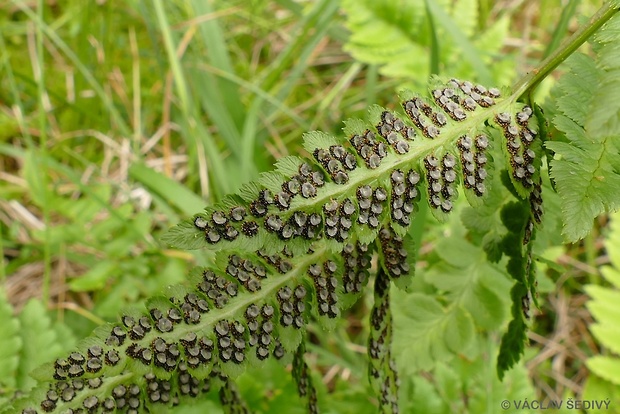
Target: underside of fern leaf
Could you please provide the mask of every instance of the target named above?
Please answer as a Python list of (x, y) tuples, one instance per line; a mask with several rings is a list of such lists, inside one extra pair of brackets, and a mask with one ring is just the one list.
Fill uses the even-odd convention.
[(471, 205), (480, 205), (490, 191), (487, 178), (505, 165), (515, 192), (529, 207), (525, 224), (518, 228), (518, 249), (523, 249), (542, 213), (539, 170), (541, 155), (537, 121), (529, 107), (515, 101), (517, 96), (502, 97), (500, 90), (453, 79), (443, 82), (433, 78), (427, 98), (405, 91), (400, 95), (402, 111), (391, 111), (377, 106), (371, 107), (368, 121), (346, 120), (343, 139), (319, 132), (307, 133), (304, 144), (310, 158), (287, 157), (277, 162), (276, 169), (168, 232), (164, 241), (179, 248), (204, 248), (216, 251), (214, 264), (192, 271), (190, 286), (175, 286), (147, 302), (146, 311), (127, 311), (117, 324), (100, 328), (74, 352), (34, 372), (40, 385), (13, 406), (17, 413), (59, 412), (151, 412), (219, 388), (221, 404), (230, 412), (247, 412), (233, 381), (249, 365), (256, 365), (268, 358), (291, 360), (300, 395), (306, 399), (309, 412), (318, 412), (316, 397), (303, 356), (306, 325), (312, 318), (329, 330), (342, 312), (357, 300), (369, 280), (372, 255), (376, 252), (378, 263), (369, 345), (371, 383), (383, 412), (398, 412), (397, 376), (390, 352), (391, 328), (389, 305), (389, 282), (406, 289), (413, 273), (414, 250), (407, 232), (420, 202), (426, 202), (439, 221), (452, 211), (460, 188)]
[(488, 146), (495, 141), (491, 125), (503, 132), (507, 140), (501, 146), (507, 158), (513, 185), (524, 199), (539, 181), (540, 144), (537, 138), (538, 126), (530, 108), (516, 102), (516, 97), (502, 98), (499, 90), (452, 79), (446, 85), (433, 78), (430, 91), (432, 101), (405, 90), (400, 96), (403, 114), (375, 106), (369, 110), (369, 122), (350, 120), (345, 122), (345, 140), (318, 131), (306, 134), (303, 147), (313, 156), (308, 159), (287, 157), (277, 162), (275, 171), (263, 175), (258, 181), (243, 188), (238, 195), (232, 196), (173, 229), (163, 239), (178, 248), (206, 248), (218, 250), (240, 248), (251, 250), (266, 248), (273, 252), (281, 251), (285, 246), (294, 253), (305, 253), (312, 244), (317, 242), (326, 244), (331, 251), (340, 251), (346, 242), (357, 241), (367, 244), (375, 239), (380, 228), (391, 223), (400, 235), (406, 232), (419, 199), (422, 187), (426, 187), (427, 200), (435, 216), (441, 219), (451, 211), (457, 192), (456, 184), (462, 182), (465, 194), (472, 205), (487, 193), (486, 178), (494, 170)]

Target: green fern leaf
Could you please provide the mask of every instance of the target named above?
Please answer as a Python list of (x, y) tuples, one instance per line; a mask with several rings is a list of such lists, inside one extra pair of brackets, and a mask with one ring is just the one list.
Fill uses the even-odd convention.
[(19, 335), (19, 328), (20, 330), (19, 320), (13, 316), (13, 309), (7, 299), (3, 289), (0, 289), (0, 320), (2, 321), (1, 328), (3, 334), (0, 338), (0, 383), (3, 388), (8, 389), (13, 389), (18, 385), (16, 382), (16, 374), (20, 363), (19, 354), (23, 345), (22, 341)]
[(400, 364), (406, 372), (402, 374), (414, 374), (418, 369), (427, 370), (433, 368), (435, 360), (450, 360), (456, 353), (465, 352), (472, 343), (475, 329), (473, 321), (470, 314), (457, 304), (445, 309), (439, 301), (427, 295), (416, 293), (404, 295), (398, 291), (394, 293), (393, 304), (394, 326), (399, 327), (406, 327), (406, 329), (400, 329), (394, 339), (394, 347), (393, 351), (397, 360), (404, 362)]
[(29, 376), (30, 372), (41, 364), (51, 361), (65, 350), (58, 341), (57, 334), (45, 309), (39, 300), (33, 299), (28, 302), (19, 315), (20, 325), (20, 329), (19, 334), (22, 339), (23, 346), (20, 355), (20, 364), (17, 379), (20, 389), (27, 390), (33, 387), (37, 382)]
[(443, 240), (438, 243), (435, 250), (443, 260), (426, 272), (424, 276), (427, 281), (439, 289), (440, 294), (445, 293), (446, 300), (460, 306), (471, 315), (479, 327), (490, 330), (497, 329), (504, 320), (508, 311), (508, 305), (507, 300), (511, 285), (502, 270), (487, 261), (484, 252), (461, 238), (452, 237)]
[(612, 211), (620, 207), (620, 176), (616, 168), (620, 163), (617, 146), (610, 137), (596, 144), (590, 141), (585, 130), (565, 116), (560, 115), (553, 119), (556, 127), (565, 133), (571, 143), (555, 142), (547, 142), (547, 147), (555, 152), (555, 157), (551, 164), (551, 175), (555, 182), (557, 190), (563, 201), (562, 208), (564, 225), (563, 232), (568, 241), (575, 242), (587, 235), (591, 229), (594, 218), (607, 211)]
[(611, 260), (611, 266), (605, 266), (600, 270), (606, 280), (611, 283), (612, 287), (605, 287), (597, 285), (588, 285), (585, 290), (592, 299), (586, 304), (589, 310), (596, 320), (595, 324), (591, 325), (590, 329), (597, 340), (609, 351), (611, 355), (600, 355), (592, 357), (586, 362), (591, 371), (600, 377), (615, 384), (620, 386), (620, 329), (617, 322), (620, 317), (620, 270), (620, 214), (616, 213), (612, 217), (610, 232), (606, 239), (605, 246)]
[[(444, 84), (434, 78), (430, 86), (433, 103), (429, 104), (420, 96), (408, 91), (400, 95), (405, 114), (394, 112), (375, 106), (370, 109), (369, 123), (354, 119), (345, 123), (346, 140), (318, 132), (306, 134), (304, 148), (314, 155), (312, 159), (288, 158), (280, 163), (275, 172), (263, 174), (257, 183), (246, 186), (241, 197), (231, 196), (169, 232), (162, 240), (181, 248), (236, 249), (251, 250), (266, 249), (271, 253), (279, 252), (285, 247), (295, 254), (304, 254), (313, 243), (324, 243), (329, 251), (340, 252), (344, 244), (359, 241), (367, 245), (376, 238), (381, 227), (391, 226), (401, 235), (407, 231), (420, 199), (422, 182), (426, 186), (429, 204), (434, 215), (442, 221), (452, 209), (457, 196), (456, 185), (462, 182), (466, 196), (474, 205), (489, 192), (486, 177), (494, 173), (491, 151), (500, 152), (506, 158), (513, 186), (521, 197), (528, 197), (539, 178), (541, 150), (537, 137), (538, 126), (529, 107), (514, 102), (515, 97), (500, 98), (501, 91), (454, 80)], [(486, 122), (502, 132), (506, 138), (495, 150), (490, 142), (503, 140)]]
[(498, 358), (497, 369), (500, 380), (504, 377), (506, 371), (512, 367), (520, 358), (524, 351), (527, 338), (526, 334), (528, 326), (527, 320), (530, 316), (530, 307), (536, 304), (535, 268), (531, 258), (531, 244), (523, 246), (524, 237), (531, 219), (530, 218), (530, 210), (525, 202), (512, 202), (503, 207), (501, 214), (503, 223), (509, 231), (504, 237), (501, 244), (502, 253), (509, 258), (507, 266), (508, 272), (516, 282), (511, 291), (512, 306), (511, 311), (512, 318), (507, 331), (502, 338)]
[(620, 135), (620, 110), (620, 51), (617, 46), (620, 39), (620, 19), (617, 15), (606, 23), (600, 31), (594, 37), (593, 42), (598, 43), (597, 58), (597, 66), (599, 70), (598, 83), (593, 90), (589, 116), (584, 125), (590, 136), (595, 139), (602, 139)]
[(601, 44), (596, 61), (584, 55), (573, 56), (568, 62), (572, 74), (563, 77), (557, 87), (561, 95), (557, 100), (556, 105), (560, 112), (552, 121), (557, 129), (564, 133), (568, 142), (548, 141), (545, 146), (556, 153), (551, 163), (551, 173), (562, 201), (562, 209), (564, 225), (563, 233), (568, 241), (574, 242), (584, 237), (592, 229), (593, 219), (601, 214), (620, 208), (620, 146), (617, 138), (620, 134), (619, 78), (620, 70), (620, 54), (617, 50), (619, 20), (617, 16), (611, 20), (595, 39)]
[(311, 414), (317, 414), (319, 411), (317, 397), (317, 392), (313, 384), (312, 378), (310, 374), (310, 370), (304, 359), (305, 351), (305, 345), (302, 343), (295, 354), (293, 361), (293, 376), (297, 385), (298, 394), (304, 401), (307, 408), (307, 412)]
[(368, 246), (345, 246), (342, 255), (332, 255), (323, 249), (297, 257), (286, 251), (278, 255), (259, 251), (242, 257), (233, 253), (218, 252), (213, 268), (194, 269), (190, 275), (191, 287), (175, 286), (168, 288), (164, 295), (149, 299), (146, 304), (147, 312), (127, 309), (117, 324), (101, 327), (72, 353), (38, 369), (33, 375), (43, 383), (28, 397), (17, 402), (14, 408), (21, 411), (33, 406), (44, 406), (48, 412), (94, 407), (146, 407), (153, 410), (220, 388), (220, 398), (226, 410), (232, 413), (245, 412), (232, 381), (249, 366), (258, 365), (268, 357), (284, 360), (298, 349), (308, 320), (314, 318), (329, 328), (342, 310), (356, 301), (351, 296), (359, 296), (368, 279)]
[(370, 333), (368, 343), (369, 369), (369, 377), (372, 388), (379, 399), (379, 413), (399, 413), (398, 398), (398, 375), (396, 371), (395, 362), (392, 358), (392, 315), (390, 307), (390, 296), (389, 291), (390, 287), (388, 274), (382, 268), (377, 274), (374, 289), (374, 303), (370, 317)]
[(523, 313), (523, 309), (520, 302), (528, 295), (528, 291), (523, 284), (518, 283), (513, 286), (511, 293), (511, 298), (513, 302), (511, 309), (512, 319), (508, 327), (507, 331), (502, 338), (498, 358), (497, 370), (499, 378), (503, 379), (505, 372), (514, 366), (524, 352), (527, 339), (526, 333), (527, 331), (527, 324)]

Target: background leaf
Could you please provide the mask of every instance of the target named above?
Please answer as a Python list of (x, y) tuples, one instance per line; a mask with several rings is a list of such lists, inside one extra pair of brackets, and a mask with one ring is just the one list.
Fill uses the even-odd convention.
[(49, 362), (67, 350), (66, 345), (72, 346), (70, 338), (65, 337), (62, 342), (59, 341), (58, 334), (52, 325), (52, 322), (41, 302), (32, 298), (20, 312), (19, 318), (20, 324), (19, 336), (23, 344), (20, 354), (20, 364), (18, 370), (16, 381), (20, 389), (29, 389), (35, 385), (36, 381), (29, 375), (31, 371), (44, 363)]
[[(3, 388), (11, 389), (20, 385), (17, 381), (17, 373), (20, 362), (20, 354), (23, 344), (22, 339), (19, 335), (20, 325), (18, 319), (13, 316), (13, 309), (7, 300), (3, 289), (0, 289), (0, 317), (1, 325), (0, 330), (3, 334), (0, 337), (0, 383)], [(3, 400), (0, 394), (0, 402)]]
[(567, 62), (572, 74), (561, 78), (557, 86), (560, 96), (555, 100), (560, 113), (553, 118), (554, 126), (564, 134), (567, 142), (547, 141), (546, 147), (555, 153), (554, 158), (551, 162), (551, 176), (555, 182), (559, 194), (562, 200), (563, 233), (568, 241), (574, 242), (586, 236), (591, 229), (594, 218), (606, 212), (616, 211), (620, 206), (620, 160), (618, 138), (620, 134), (620, 113), (617, 108), (617, 96), (619, 88), (612, 83), (617, 82), (620, 65), (620, 55), (615, 49), (620, 36), (614, 28), (620, 24), (617, 16), (608, 23), (607, 30), (603, 29), (604, 36), (597, 38), (602, 45), (598, 52), (598, 58), (594, 60), (583, 55), (576, 55)]
[(620, 212), (612, 216), (611, 228), (605, 243), (606, 248), (612, 261), (612, 266), (604, 266), (601, 270), (604, 277), (611, 283), (611, 287), (592, 285), (586, 286), (586, 291), (591, 298), (587, 306), (596, 321), (589, 329), (605, 348), (605, 352), (600, 355), (596, 355), (587, 360), (587, 364), (591, 371), (599, 377), (620, 387), (620, 327), (618, 323), (620, 316), (620, 271), (618, 258), (620, 253)]

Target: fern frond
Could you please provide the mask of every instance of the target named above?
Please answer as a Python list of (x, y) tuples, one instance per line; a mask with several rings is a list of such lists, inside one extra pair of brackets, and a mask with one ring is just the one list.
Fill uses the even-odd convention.
[[(441, 46), (438, 50), (440, 61), (445, 63), (450, 73), (458, 73), (465, 77), (476, 75), (485, 82), (492, 78), (488, 65), (503, 46), (502, 41), (508, 33), (509, 21), (505, 16), (499, 19), (486, 30), (477, 30), (475, 35), (471, 29), (477, 25), (478, 1), (467, 0), (434, 2), (427, 4), (423, 2), (405, 2), (397, 0), (374, 0), (354, 1), (348, 0), (343, 2), (342, 7), (346, 15), (345, 23), (351, 34), (343, 48), (359, 61), (378, 66), (381, 73), (392, 78), (407, 80), (425, 78), (429, 74), (431, 50), (434, 46), (433, 35), (441, 38)], [(494, 62), (495, 74), (502, 76), (496, 65), (504, 67), (511, 62), (507, 59), (501, 62)]]
[(296, 381), (299, 396), (304, 400), (307, 407), (307, 412), (310, 414), (315, 414), (319, 413), (317, 396), (317, 392), (313, 384), (312, 378), (310, 374), (310, 370), (304, 359), (305, 351), (305, 345), (303, 342), (298, 348), (294, 356), (292, 367), (294, 380)]
[(344, 244), (358, 241), (367, 244), (375, 240), (381, 227), (392, 226), (401, 236), (406, 232), (420, 197), (421, 183), (425, 184), (431, 210), (439, 220), (452, 210), (458, 183), (462, 182), (466, 196), (470, 201), (488, 194), (486, 176), (494, 173), (490, 153), (491, 142), (501, 140), (489, 125), (502, 132), (506, 140), (500, 145), (514, 186), (521, 197), (528, 197), (538, 180), (541, 154), (537, 123), (530, 108), (516, 102), (514, 96), (503, 99), (499, 90), (456, 80), (443, 84), (433, 78), (430, 92), (432, 103), (413, 93), (406, 91), (401, 94), (402, 114), (375, 106), (370, 109), (369, 123), (358, 120), (347, 120), (344, 130), (347, 140), (319, 132), (307, 133), (303, 147), (314, 155), (312, 159), (289, 157), (277, 163), (275, 172), (264, 174), (258, 181), (247, 186), (237, 195), (228, 197), (222, 202), (174, 228), (164, 237), (164, 241), (181, 248), (234, 249), (280, 251), (286, 246), (294, 254), (304, 253), (315, 243), (325, 244), (330, 251), (341, 251)]
[(374, 304), (370, 316), (370, 333), (368, 343), (369, 369), (369, 377), (371, 385), (379, 401), (379, 413), (399, 413), (398, 398), (398, 376), (391, 350), (392, 344), (392, 319), (390, 305), (390, 279), (384, 270), (380, 269), (375, 280), (374, 293)]
[[(493, 157), (505, 157), (509, 180), (518, 197), (537, 200), (541, 152), (537, 137), (538, 126), (530, 108), (516, 101), (516, 96), (501, 97), (501, 91), (464, 81), (431, 79), (428, 100), (407, 90), (401, 94), (402, 113), (375, 106), (370, 109), (369, 122), (350, 120), (345, 123), (346, 140), (316, 131), (305, 135), (304, 146), (313, 158), (284, 157), (272, 172), (263, 174), (260, 179), (171, 230), (164, 240), (181, 248), (205, 248), (215, 251), (215, 263), (190, 273), (191, 287), (174, 286), (146, 303), (146, 311), (132, 310), (123, 313), (119, 323), (100, 328), (74, 352), (36, 371), (40, 385), (27, 397), (15, 403), (15, 412), (64, 412), (70, 410), (98, 411), (155, 409), (220, 388), (220, 398), (230, 412), (245, 412), (232, 383), (243, 370), (268, 358), (290, 359), (304, 341), (305, 326), (312, 317), (329, 330), (342, 311), (356, 302), (368, 280), (372, 252), (378, 251), (380, 272), (376, 305), (383, 309), (388, 301), (388, 280), (405, 289), (413, 272), (408, 260), (415, 255), (406, 235), (419, 202), (426, 202), (435, 216), (442, 220), (452, 211), (460, 182), (467, 199), (477, 206), (489, 193), (487, 176), (498, 174)], [(377, 359), (381, 384), (376, 386), (386, 413), (396, 407), (396, 378), (389, 353)], [(460, 328), (472, 320), (459, 306), (451, 324), (444, 325), (449, 349), (456, 350), (470, 332)], [(302, 384), (304, 366), (298, 354), (296, 361), (298, 384)], [(382, 319), (374, 328), (377, 342), (387, 323)], [(539, 220), (539, 211), (534, 209), (526, 216), (529, 224)], [(527, 228), (521, 227), (519, 245), (526, 238)]]
[(515, 281), (511, 294), (512, 304), (511, 311), (512, 319), (509, 324), (507, 332), (502, 338), (498, 358), (497, 371), (500, 379), (504, 377), (505, 372), (513, 366), (524, 352), (527, 336), (528, 321), (530, 317), (531, 307), (537, 304), (537, 293), (535, 279), (535, 267), (532, 261), (531, 244), (522, 244), (523, 238), (529, 239), (528, 232), (532, 223), (530, 215), (531, 211), (526, 202), (512, 202), (504, 206), (501, 213), (503, 223), (509, 231), (501, 241), (501, 250), (509, 259), (506, 270)]
[(147, 303), (147, 311), (129, 310), (120, 318), (120, 323), (100, 328), (73, 353), (37, 370), (35, 376), (42, 384), (28, 399), (16, 403), (16, 412), (42, 407), (44, 412), (64, 412), (69, 409), (108, 410), (116, 408), (128, 411), (173, 404), (220, 387), (221, 400), (230, 412), (244, 412), (236, 392), (231, 391), (229, 382), (241, 373), (249, 364), (255, 365), (271, 357), (281, 359), (298, 348), (303, 339), (306, 324), (310, 317), (323, 322), (328, 328), (344, 308), (356, 301), (350, 296), (359, 296), (368, 279), (369, 258), (368, 247), (358, 244), (345, 246), (343, 258), (320, 249), (296, 258), (287, 251), (277, 255), (261, 251), (243, 256), (219, 253), (213, 267), (195, 269), (190, 275), (193, 287), (171, 286), (163, 296), (151, 298)]
[(596, 61), (585, 55), (574, 55), (568, 62), (571, 73), (562, 77), (557, 87), (561, 94), (556, 103), (560, 113), (553, 120), (554, 126), (564, 134), (568, 142), (550, 141), (546, 143), (547, 148), (555, 152), (555, 156), (551, 163), (551, 174), (562, 201), (562, 209), (564, 225), (563, 234), (568, 241), (574, 242), (586, 236), (592, 227), (594, 218), (606, 212), (617, 210), (620, 206), (620, 159), (618, 137), (620, 133), (620, 77), (620, 52), (616, 49), (620, 37), (619, 33), (620, 19), (616, 15), (599, 33), (595, 39), (601, 44)]

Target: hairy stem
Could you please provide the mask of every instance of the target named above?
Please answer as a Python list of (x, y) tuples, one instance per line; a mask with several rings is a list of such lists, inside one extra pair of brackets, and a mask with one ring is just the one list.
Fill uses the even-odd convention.
[(513, 96), (518, 98), (528, 94), (536, 88), (541, 81), (545, 78), (580, 47), (584, 43), (604, 24), (620, 9), (620, 4), (616, 1), (607, 1), (591, 18), (588, 23), (582, 26), (558, 48), (550, 55), (536, 68), (529, 72), (513, 86)]

